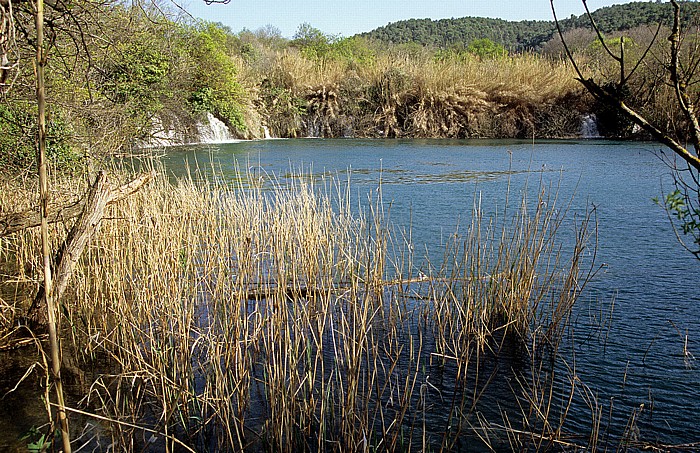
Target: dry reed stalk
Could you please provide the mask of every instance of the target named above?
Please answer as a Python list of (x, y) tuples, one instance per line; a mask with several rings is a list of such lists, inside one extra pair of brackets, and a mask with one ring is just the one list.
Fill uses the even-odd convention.
[[(94, 377), (86, 399), (110, 420), (114, 441), (131, 451), (150, 439), (134, 425), (168, 435), (157, 441), (165, 451), (175, 449), (174, 438), (196, 449), (214, 444), (230, 450), (319, 451), (393, 450), (423, 447), (451, 449), (474, 427), (473, 418), (479, 416), (480, 401), (498, 375), (489, 362), (511, 337), (523, 345), (544, 340), (557, 345), (578, 294), (579, 262), (576, 258), (566, 267), (559, 257), (555, 237), (562, 218), (555, 214), (556, 200), (540, 192), (536, 202), (522, 201), (513, 217), (486, 218), (477, 200), (468, 233), (447, 247), (443, 264), (427, 264), (426, 276), (414, 277), (410, 233), (396, 236), (388, 228), (380, 193), (359, 215), (351, 211), (349, 186), (293, 174), (289, 183), (260, 186), (258, 175), (246, 174), (231, 184), (220, 178), (205, 179), (196, 173), (171, 184), (162, 173), (156, 182), (132, 197), (112, 207), (99, 236), (93, 240), (78, 270), (67, 312), (74, 341), (87, 360), (107, 356), (110, 364)], [(520, 389), (512, 389), (540, 437), (557, 432), (550, 385), (534, 347), (528, 351), (534, 367)], [(436, 432), (427, 421), (436, 414), (428, 394), (442, 398), (439, 419), (446, 429)], [(438, 369), (452, 377), (436, 384), (431, 374)], [(18, 235), (11, 246), (21, 250), (26, 239)], [(582, 253), (586, 235), (581, 233), (575, 255)]]
[(300, 51), (265, 52), (264, 63), (256, 62), (244, 66), (244, 78), (261, 93), (257, 102), (264, 105), (263, 112), (278, 129), (279, 134), (296, 136), (300, 133), (322, 136), (343, 136), (349, 133), (361, 136), (464, 137), (479, 136), (531, 136), (533, 132), (548, 135), (571, 134), (571, 121), (557, 106), (563, 97), (580, 92), (570, 67), (561, 61), (555, 61), (530, 54), (516, 55), (508, 58), (482, 61), (474, 58), (437, 60), (430, 52), (414, 55), (389, 50), (380, 53), (370, 62), (348, 65), (345, 61), (328, 59), (309, 60)]

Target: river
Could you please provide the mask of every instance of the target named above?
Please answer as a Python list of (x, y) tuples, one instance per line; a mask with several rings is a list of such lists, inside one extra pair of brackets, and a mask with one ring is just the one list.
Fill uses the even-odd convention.
[[(594, 208), (597, 233), (596, 263), (601, 267), (579, 301), (569, 353), (575, 358), (575, 374), (590, 390), (604, 415), (601, 429), (610, 430), (610, 435), (624, 430), (635, 410), (639, 412), (634, 435), (665, 444), (680, 444), (700, 441), (696, 428), (700, 423), (700, 370), (694, 356), (700, 357), (700, 300), (695, 286), (700, 274), (700, 263), (679, 245), (665, 211), (652, 201), (673, 190), (670, 172), (659, 157), (663, 147), (653, 143), (626, 143), (597, 140), (567, 141), (493, 141), (304, 139), (296, 140), (272, 140), (170, 148), (163, 159), (167, 170), (177, 175), (183, 174), (185, 162), (209, 172), (210, 162), (216, 163), (217, 174), (233, 178), (239, 166), (260, 174), (261, 180), (283, 180), (300, 171), (319, 180), (330, 176), (349, 181), (360, 206), (380, 188), (393, 225), (410, 232), (414, 246), (436, 257), (447, 239), (469, 221), (475, 199), (480, 199), (485, 214), (496, 213), (504, 208), (509, 185), (511, 201), (523, 191), (534, 191), (545, 185), (558, 192), (558, 202), (562, 209), (573, 199), (567, 215), (574, 218)], [(565, 244), (574, 237), (573, 223), (563, 225), (559, 238)], [(573, 419), (583, 433), (590, 428), (583, 407), (580, 420)], [(603, 323), (605, 328), (590, 328)]]

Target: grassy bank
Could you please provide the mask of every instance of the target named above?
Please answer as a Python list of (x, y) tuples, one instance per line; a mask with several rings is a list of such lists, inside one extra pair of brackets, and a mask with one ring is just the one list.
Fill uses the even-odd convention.
[(359, 65), (341, 58), (311, 60), (295, 49), (269, 53), (256, 62), (244, 65), (244, 80), (258, 89), (258, 110), (273, 135), (283, 137), (308, 136), (337, 137), (413, 137), (458, 138), (482, 137), (497, 138), (568, 137), (579, 134), (581, 111), (571, 107), (577, 103), (585, 111), (585, 98), (567, 65), (534, 55), (523, 55), (493, 59), (486, 59), (448, 54), (439, 59), (427, 50), (417, 54), (406, 49), (396, 48), (377, 55), (370, 61)]
[[(482, 444), (487, 448), (542, 449), (569, 442), (566, 429), (567, 404), (561, 407), (552, 364), (585, 278), (580, 262), (589, 235), (584, 222), (574, 249), (561, 254), (555, 234), (564, 219), (554, 197), (519, 202), (511, 217), (494, 222), (475, 204), (470, 227), (446, 247), (444, 262), (428, 264), (418, 259), (385, 219), (380, 189), (359, 214), (351, 209), (350, 185), (336, 181), (314, 181), (301, 174), (286, 186), (245, 175), (235, 184), (186, 178), (171, 183), (162, 174), (155, 183), (113, 206), (83, 257), (63, 306), (63, 341), (84, 396), (76, 408), (100, 416), (107, 433), (98, 443), (115, 443), (129, 452), (145, 447), (169, 450), (293, 451), (450, 450), (458, 446)], [(2, 238), (0, 254), (14, 271), (5, 284), (36, 278), (26, 261), (37, 245), (33, 231)], [(21, 320), (22, 302), (8, 299), (2, 302)], [(53, 232), (58, 240), (66, 229), (61, 227)], [(503, 411), (491, 409), (495, 397)], [(570, 392), (580, 385), (572, 380)]]

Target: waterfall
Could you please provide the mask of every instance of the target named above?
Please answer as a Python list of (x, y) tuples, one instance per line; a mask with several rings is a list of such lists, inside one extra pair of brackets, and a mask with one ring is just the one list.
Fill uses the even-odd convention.
[(272, 138), (270, 134), (269, 128), (267, 126), (263, 125), (262, 127), (264, 132), (264, 139), (270, 139)]
[(595, 114), (587, 114), (582, 117), (581, 122), (580, 133), (582, 137), (587, 139), (596, 138), (600, 138), (600, 136), (597, 125), (597, 119)]
[(320, 123), (317, 119), (314, 119), (307, 124), (307, 138), (318, 138), (322, 137), (322, 127)]
[(234, 137), (231, 135), (230, 131), (226, 125), (209, 112), (207, 112), (207, 123), (198, 123), (197, 128), (199, 135), (199, 141), (202, 143), (221, 143), (234, 141)]

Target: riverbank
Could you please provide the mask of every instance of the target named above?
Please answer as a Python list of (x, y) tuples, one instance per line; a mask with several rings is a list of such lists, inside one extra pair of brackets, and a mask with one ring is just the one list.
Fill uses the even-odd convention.
[(500, 59), (454, 58), (435, 59), (429, 55), (413, 55), (399, 47), (379, 55), (361, 65), (344, 59), (312, 60), (297, 49), (278, 51), (264, 50), (264, 55), (241, 61), (240, 80), (249, 96), (243, 111), (243, 129), (232, 128), (210, 113), (192, 131), (178, 128), (185, 121), (170, 121), (170, 130), (159, 120), (156, 134), (152, 134), (151, 145), (181, 144), (187, 141), (220, 142), (239, 139), (316, 137), (321, 138), (470, 138), (546, 139), (577, 138), (590, 131), (593, 105), (589, 96), (574, 79), (574, 74), (566, 64), (532, 54), (514, 56)]
[(272, 71), (268, 72), (255, 65), (245, 66), (244, 81), (260, 80), (255, 107), (273, 137), (318, 137), (487, 138), (548, 138), (577, 136), (580, 132), (581, 117), (588, 112), (590, 103), (566, 66), (534, 55), (524, 55), (496, 60), (432, 60), (424, 56), (414, 56), (397, 49), (378, 57), (370, 64), (363, 66), (349, 65), (346, 61), (312, 62), (299, 53), (288, 51), (270, 55)]

